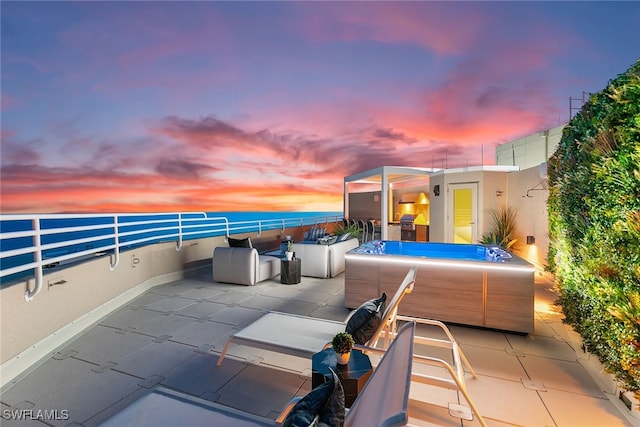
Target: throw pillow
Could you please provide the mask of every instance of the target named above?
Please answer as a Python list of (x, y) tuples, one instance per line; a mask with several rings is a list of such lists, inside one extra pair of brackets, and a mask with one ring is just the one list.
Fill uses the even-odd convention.
[(252, 246), (250, 238), (238, 239), (229, 237), (227, 238), (229, 246), (230, 247), (239, 247), (252, 248)]
[(338, 242), (342, 242), (350, 238), (350, 232), (349, 232), (342, 234), (337, 240)]
[(330, 236), (328, 237), (324, 237), (317, 240), (318, 244), (329, 245), (330, 245), (336, 242), (338, 238), (337, 236)]
[(343, 427), (345, 416), (345, 397), (343, 387), (335, 371), (331, 368), (329, 368), (332, 375), (334, 387), (331, 395), (319, 415), (319, 426), (336, 427)]
[(285, 419), (282, 425), (284, 427), (307, 427), (314, 423), (329, 399), (334, 389), (334, 377), (327, 381), (315, 388), (294, 405)]
[(386, 293), (383, 293), (381, 297), (367, 301), (361, 305), (349, 319), (345, 330), (352, 335), (356, 344), (364, 344), (369, 341), (382, 321), (382, 317), (386, 307)]

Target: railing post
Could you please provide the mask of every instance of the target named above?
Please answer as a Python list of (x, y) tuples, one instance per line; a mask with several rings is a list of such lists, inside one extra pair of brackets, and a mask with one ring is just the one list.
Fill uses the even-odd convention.
[(43, 283), (42, 249), (41, 244), (40, 221), (39, 217), (32, 218), (32, 224), (34, 232), (33, 238), (35, 262), (36, 262), (35, 273), (35, 284), (32, 290), (27, 287), (27, 291), (25, 293), (25, 302), (31, 302), (35, 296), (37, 294), (41, 291)]
[(116, 268), (119, 263), (120, 256), (119, 247), (119, 239), (118, 220), (118, 216), (114, 214), (113, 220), (114, 218), (114, 245), (115, 243), (114, 251), (114, 255), (115, 259), (110, 262), (110, 271), (112, 271)]
[(182, 220), (182, 213), (179, 213), (178, 216), (179, 225), (178, 226), (178, 241), (176, 245), (176, 251), (178, 251), (182, 248), (183, 240)]
[(226, 244), (227, 242), (228, 244), (228, 237), (230, 236), (229, 231), (229, 222), (227, 218), (225, 217), (223, 217), (225, 221), (226, 231), (226, 236), (224, 240)]

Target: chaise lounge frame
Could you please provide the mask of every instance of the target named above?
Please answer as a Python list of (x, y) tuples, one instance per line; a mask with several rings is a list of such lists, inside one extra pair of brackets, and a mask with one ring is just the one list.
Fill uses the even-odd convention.
[[(414, 362), (440, 367), (445, 369), (451, 378), (414, 372), (412, 378), (416, 382), (460, 391), (482, 425), (486, 426), (485, 422), (468, 392), (464, 377), (465, 366), (474, 379), (477, 375), (446, 325), (439, 321), (428, 319), (398, 315), (398, 308), (404, 296), (412, 292), (415, 282), (418, 266), (411, 267), (386, 308), (380, 324), (370, 340), (363, 346), (354, 346), (364, 352), (383, 353), (397, 336), (398, 322), (411, 322), (438, 327), (445, 333), (446, 339), (415, 336), (415, 342), (424, 345), (448, 349), (451, 353), (451, 363), (439, 358), (417, 355), (413, 356)], [(331, 340), (336, 333), (344, 331), (347, 323), (354, 311), (342, 322), (273, 311), (269, 312), (229, 338), (218, 359), (217, 366), (221, 365), (232, 343), (308, 358), (330, 345)]]
[(396, 336), (397, 321), (434, 326), (440, 328), (446, 335), (448, 339), (441, 339), (419, 336), (414, 337), (415, 343), (425, 345), (447, 349), (451, 352), (452, 363), (450, 363), (440, 358), (414, 354), (413, 358), (414, 362), (422, 364), (444, 368), (450, 377), (443, 377), (416, 372), (412, 372), (412, 381), (434, 386), (460, 391), (483, 427), (487, 425), (474, 402), (469, 394), (464, 377), (464, 368), (466, 367), (475, 379), (477, 375), (446, 325), (440, 321), (401, 315), (397, 315), (394, 322), (385, 335), (384, 347), (382, 349), (356, 345), (355, 348), (359, 349), (366, 353), (374, 353), (383, 354), (390, 340)]

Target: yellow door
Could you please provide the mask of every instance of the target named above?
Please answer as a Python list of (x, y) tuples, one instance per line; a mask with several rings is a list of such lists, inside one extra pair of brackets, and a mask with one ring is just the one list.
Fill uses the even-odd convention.
[(466, 183), (464, 184), (451, 184), (448, 191), (450, 211), (449, 218), (450, 226), (449, 242), (458, 243), (478, 243), (477, 228), (477, 183)]

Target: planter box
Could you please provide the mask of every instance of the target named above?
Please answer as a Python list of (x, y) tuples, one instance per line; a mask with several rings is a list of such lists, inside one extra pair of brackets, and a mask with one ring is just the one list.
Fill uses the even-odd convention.
[[(592, 353), (581, 343), (574, 347), (578, 356), (578, 361), (589, 373), (594, 380), (609, 397), (612, 402), (624, 413), (626, 413), (630, 421), (640, 425), (640, 400), (638, 400), (633, 392), (626, 391), (622, 386), (619, 381), (616, 380), (614, 375), (606, 372), (604, 366), (600, 361), (597, 355)], [(570, 325), (565, 325), (568, 331), (574, 332)]]

